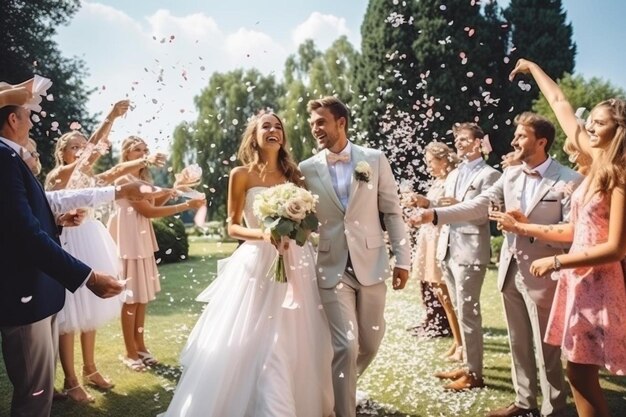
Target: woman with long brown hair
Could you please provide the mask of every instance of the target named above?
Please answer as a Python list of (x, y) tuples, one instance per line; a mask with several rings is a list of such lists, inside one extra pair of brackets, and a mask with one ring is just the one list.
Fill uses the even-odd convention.
[[(268, 231), (263, 230), (253, 211), (254, 199), (270, 187), (289, 182), (302, 185), (301, 174), (288, 152), (282, 121), (274, 113), (264, 113), (251, 118), (243, 135), (238, 155), (243, 165), (232, 170), (230, 174), (228, 201), (228, 232), (231, 237), (245, 241), (218, 270), (218, 276), (201, 297), (210, 301), (192, 332), (180, 359), (185, 369), (165, 416), (209, 417), (239, 416), (274, 417), (278, 416), (325, 417), (333, 415), (331, 368), (332, 351), (329, 331), (321, 305), (317, 288), (313, 250), (307, 242), (303, 248), (292, 243), (287, 247), (272, 242)], [(273, 263), (278, 253), (277, 245), (285, 258), (287, 283), (272, 280)]]

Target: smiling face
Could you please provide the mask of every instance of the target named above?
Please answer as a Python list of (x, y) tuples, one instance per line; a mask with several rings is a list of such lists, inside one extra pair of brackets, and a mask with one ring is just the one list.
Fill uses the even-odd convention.
[(339, 152), (345, 147), (347, 140), (345, 136), (345, 128), (346, 120), (341, 116), (338, 120), (327, 107), (321, 107), (311, 111), (310, 117), (309, 121), (312, 135), (316, 139), (319, 150), (328, 149), (334, 152)]
[(142, 141), (136, 141), (129, 149), (125, 157), (125, 161), (130, 161), (139, 159), (143, 158), (149, 154), (149, 149), (146, 143)]
[(425, 159), (428, 172), (433, 176), (437, 178), (442, 178), (446, 176), (448, 172), (449, 163), (446, 160), (435, 157), (432, 153), (427, 151), (425, 155)]
[(473, 132), (469, 129), (461, 129), (455, 132), (454, 141), (454, 145), (457, 151), (457, 155), (462, 158), (470, 158), (475, 155), (480, 153), (480, 139), (474, 137)]
[(540, 153), (541, 155), (545, 155), (545, 148), (547, 140), (544, 138), (537, 138), (534, 129), (530, 126), (518, 124), (514, 133), (514, 137), (511, 144), (514, 149), (513, 159), (528, 163)]
[(62, 152), (62, 159), (65, 164), (70, 164), (76, 161), (82, 151), (86, 147), (87, 141), (85, 137), (77, 134), (72, 136), (67, 142), (65, 147)]
[(605, 106), (600, 106), (593, 109), (585, 127), (589, 135), (589, 145), (593, 148), (598, 148), (603, 149), (607, 148), (615, 136), (617, 128), (617, 124), (613, 118), (612, 118), (610, 110)]
[(281, 121), (273, 114), (265, 114), (261, 116), (257, 122), (256, 131), (256, 143), (259, 149), (264, 150), (274, 149), (277, 150), (283, 146), (284, 142), (284, 133)]

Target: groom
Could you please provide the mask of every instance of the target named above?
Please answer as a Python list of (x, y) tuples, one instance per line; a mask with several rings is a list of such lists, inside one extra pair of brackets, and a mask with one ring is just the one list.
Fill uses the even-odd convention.
[[(329, 322), (334, 352), (333, 365), (333, 383), (336, 417), (354, 417), (356, 413), (356, 377), (363, 372), (374, 358), (384, 335), (385, 323), (383, 315), (387, 288), (385, 280), (393, 275), (393, 289), (403, 289), (407, 280), (410, 261), (410, 245), (398, 198), (397, 187), (389, 163), (381, 151), (355, 145), (347, 139), (349, 112), (345, 105), (335, 97), (330, 96), (308, 102), (311, 130), (320, 151), (300, 164), (307, 188), (320, 197), (317, 213), (320, 222), (317, 264), (317, 276), (321, 299)], [(380, 218), (381, 214), (396, 261), (395, 269), (391, 270)]]

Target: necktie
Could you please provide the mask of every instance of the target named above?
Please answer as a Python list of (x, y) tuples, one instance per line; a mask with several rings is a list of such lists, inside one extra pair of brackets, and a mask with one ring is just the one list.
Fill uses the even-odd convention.
[(332, 165), (336, 164), (337, 162), (341, 162), (346, 163), (350, 162), (350, 155), (348, 154), (337, 154), (329, 151), (328, 153), (327, 151), (327, 162)]
[(540, 178), (542, 177), (540, 173), (538, 171), (534, 170), (523, 169), (524, 174), (525, 174), (532, 178)]

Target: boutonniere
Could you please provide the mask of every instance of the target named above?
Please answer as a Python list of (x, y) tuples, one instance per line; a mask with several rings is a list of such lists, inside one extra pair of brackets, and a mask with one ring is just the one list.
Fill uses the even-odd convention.
[(362, 182), (369, 182), (372, 174), (372, 170), (369, 164), (365, 161), (359, 161), (356, 165), (354, 173), (355, 179)]
[(468, 191), (472, 191), (477, 190), (475, 189), (477, 188), (472, 185), (470, 185), (467, 190)]

